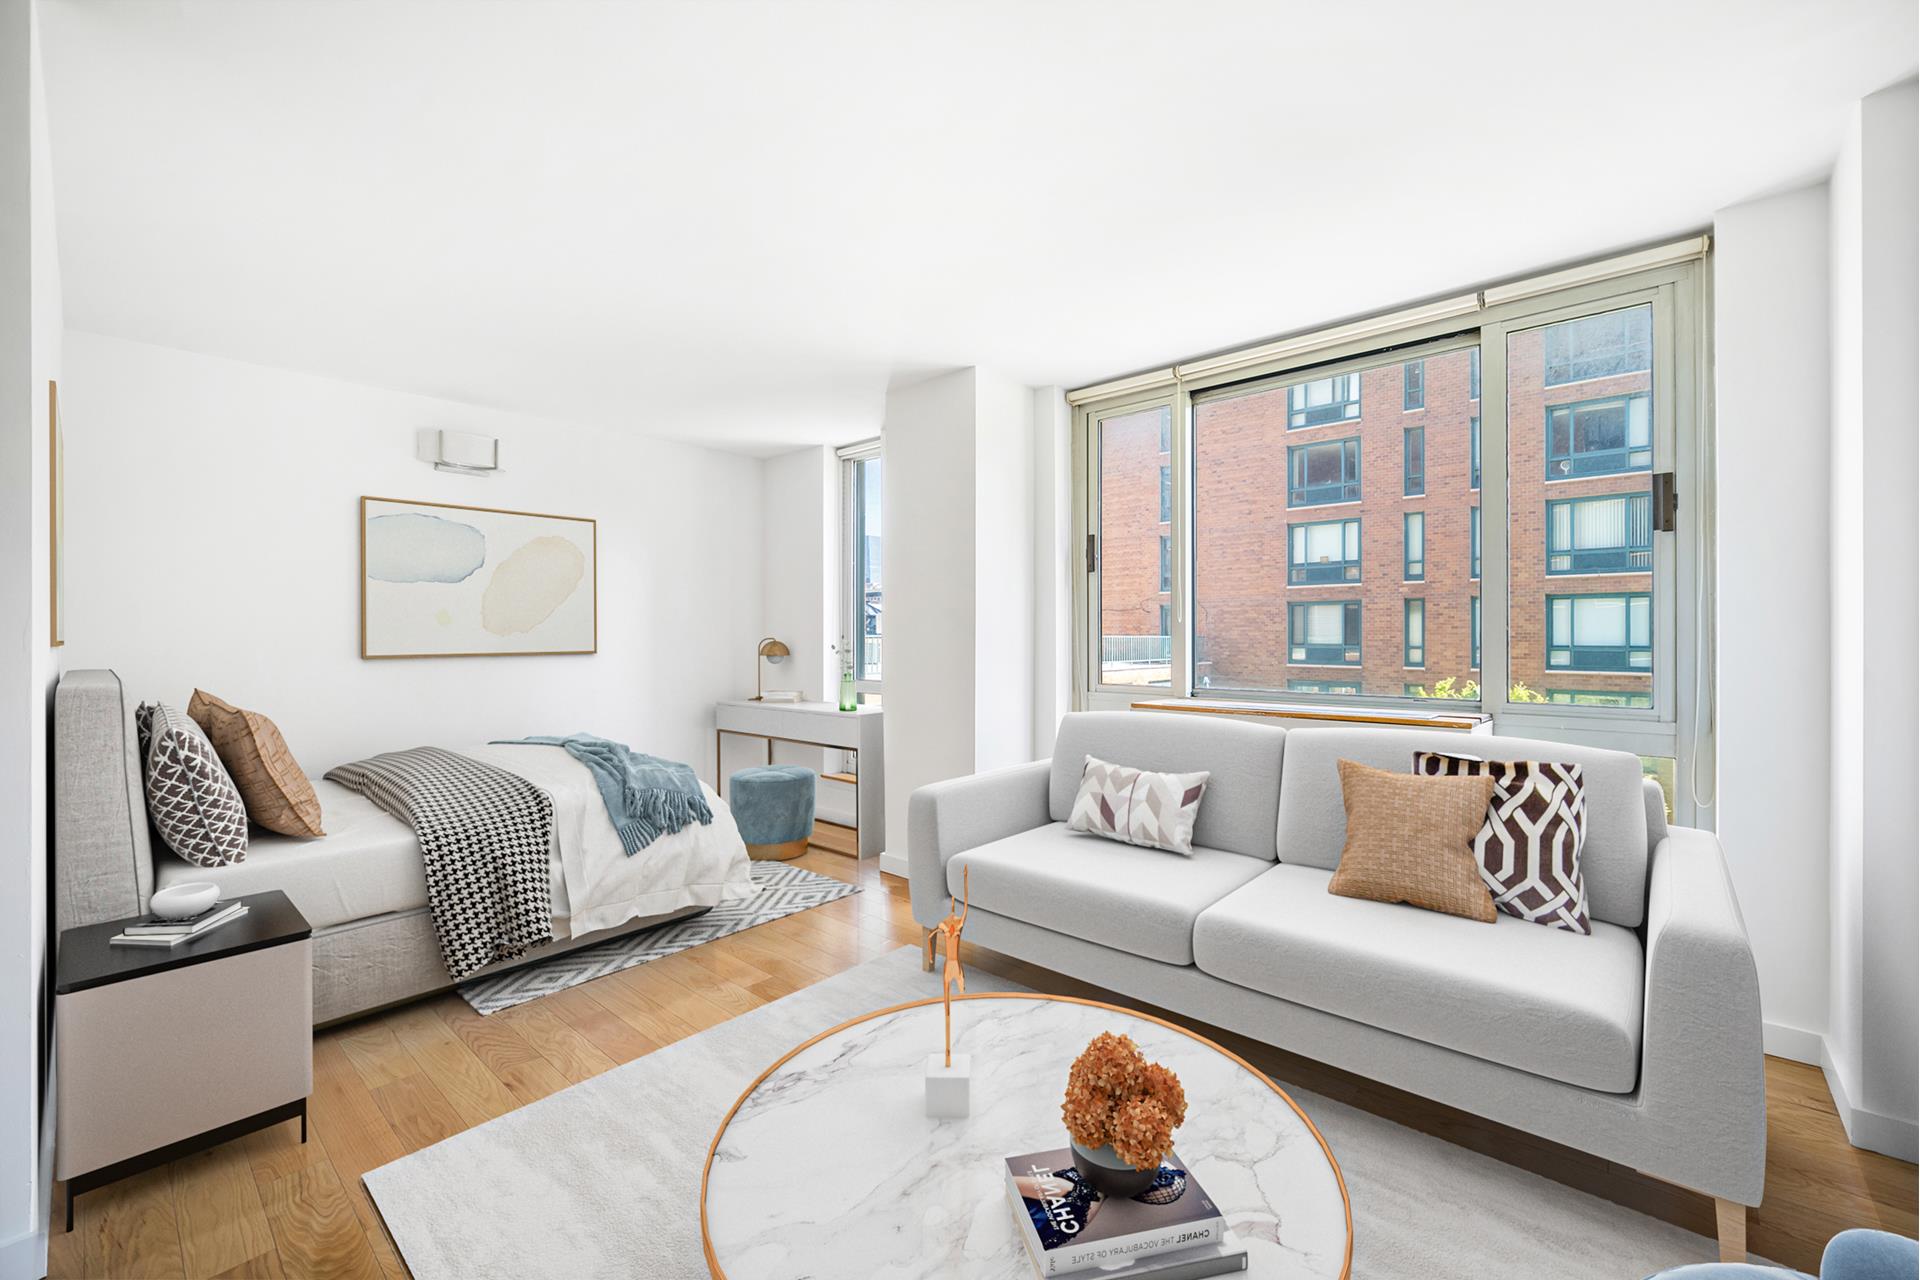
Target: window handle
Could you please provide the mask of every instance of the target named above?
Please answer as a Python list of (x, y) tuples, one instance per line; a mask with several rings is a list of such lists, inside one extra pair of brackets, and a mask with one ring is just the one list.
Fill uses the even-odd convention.
[(1658, 532), (1673, 532), (1676, 528), (1677, 496), (1673, 472), (1668, 471), (1652, 474), (1652, 497), (1654, 530)]
[(1097, 535), (1089, 533), (1086, 538), (1086, 569), (1089, 574), (1095, 573), (1097, 566)]

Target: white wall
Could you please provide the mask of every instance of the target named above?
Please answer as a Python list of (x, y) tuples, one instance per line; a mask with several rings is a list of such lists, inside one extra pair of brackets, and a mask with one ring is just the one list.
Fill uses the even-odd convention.
[(1033, 477), (1034, 399), (1030, 388), (985, 370), (975, 370), (974, 490), (974, 584), (973, 617), (975, 678), (974, 770), (988, 770), (1033, 760), (1035, 548)]
[[(535, 733), (598, 732), (713, 775), (712, 702), (750, 694), (763, 611), (762, 464), (742, 456), (382, 390), (69, 330), (61, 395), (67, 436), (69, 667), (114, 667), (136, 697), (184, 703), (197, 685), (273, 718), (310, 773), (365, 754), (426, 743), (456, 744)], [(366, 661), (358, 656), (358, 504), (365, 494), (594, 517), (598, 522), (598, 655)], [(499, 436), (504, 473), (484, 480), (438, 473), (413, 457), (414, 431), (441, 425)]]
[(1071, 709), (1073, 624), (1072, 611), (1071, 409), (1061, 387), (1053, 386), (1033, 389), (1034, 617), (1034, 665), (1033, 752), (1036, 758), (1050, 757), (1061, 717)]
[(1824, 183), (1721, 210), (1714, 219), (1716, 413), (1718, 720), (1717, 822), (1755, 952), (1769, 1052), (1815, 1063), (1827, 1021), (1828, 919), (1828, 711), (1829, 642), (1826, 626), (1809, 623), (1828, 616), (1828, 460), (1831, 449), (1828, 355), (1828, 188)]
[(1916, 959), (1916, 776), (1920, 776), (1920, 748), (1913, 716), (1920, 676), (1920, 535), (1915, 516), (1916, 432), (1920, 398), (1916, 393), (1916, 226), (1920, 226), (1915, 85), (1911, 80), (1861, 101), (1830, 182), (1833, 442), (1831, 481), (1831, 748), (1829, 1021), (1824, 1065), (1837, 1104), (1854, 1143), (1914, 1159), (1917, 1061), (1920, 1056), (1920, 959)]
[(50, 1036), (47, 1020), (47, 739), (49, 696), (61, 664), (49, 641), (48, 381), (61, 375), (61, 302), (37, 15), (28, 0), (0, 1), (0, 620), (0, 840), (0, 1026), (8, 1030), (0, 1039), (0, 1277), (39, 1277), (45, 1272), (51, 1141), (47, 1073)]
[(883, 434), (886, 461), (884, 471), (886, 631), (884, 682), (887, 853), (883, 865), (903, 871), (908, 842), (908, 804), (912, 791), (926, 783), (973, 772), (975, 614), (973, 600), (976, 555), (974, 539), (974, 370), (965, 368), (889, 392)]

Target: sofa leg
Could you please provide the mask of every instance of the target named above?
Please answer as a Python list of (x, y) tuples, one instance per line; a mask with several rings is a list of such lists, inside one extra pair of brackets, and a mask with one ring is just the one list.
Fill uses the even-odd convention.
[(1720, 1261), (1724, 1263), (1743, 1263), (1747, 1261), (1746, 1233), (1747, 1206), (1725, 1199), (1715, 1198), (1716, 1222)]

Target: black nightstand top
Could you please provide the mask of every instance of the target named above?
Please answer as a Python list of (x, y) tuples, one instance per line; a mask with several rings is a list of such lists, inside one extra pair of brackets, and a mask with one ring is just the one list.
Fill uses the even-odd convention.
[(282, 891), (274, 890), (240, 897), (249, 910), (238, 919), (226, 923), (199, 937), (168, 948), (110, 945), (109, 939), (146, 914), (67, 930), (60, 934), (55, 993), (62, 995), (309, 938), (312, 931), (308, 922)]

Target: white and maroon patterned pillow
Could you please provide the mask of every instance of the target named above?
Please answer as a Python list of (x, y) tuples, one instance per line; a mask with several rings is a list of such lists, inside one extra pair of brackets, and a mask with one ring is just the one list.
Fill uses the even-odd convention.
[(1505, 762), (1423, 751), (1414, 753), (1413, 773), (1437, 776), (1491, 776), (1496, 783), (1486, 822), (1474, 840), (1474, 853), (1499, 911), (1539, 924), (1583, 934), (1591, 934), (1587, 898), (1579, 862), (1586, 829), (1586, 804), (1581, 766), (1548, 762)]
[(1190, 855), (1197, 812), (1211, 774), (1207, 772), (1176, 774), (1147, 772), (1088, 757), (1069, 821), (1069, 828), (1137, 845)]
[(188, 862), (201, 866), (221, 866), (244, 860), (248, 842), (248, 816), (237, 787), (221, 763), (212, 744), (193, 721), (172, 706), (145, 703), (135, 711), (148, 809), (153, 826), (169, 849)]

